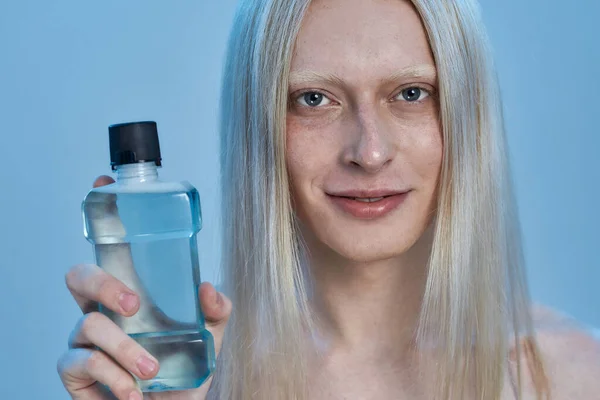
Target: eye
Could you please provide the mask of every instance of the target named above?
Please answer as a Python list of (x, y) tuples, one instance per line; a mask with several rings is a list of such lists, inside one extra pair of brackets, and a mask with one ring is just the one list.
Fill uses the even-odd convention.
[(421, 101), (428, 97), (431, 94), (425, 89), (417, 87), (411, 87), (401, 91), (396, 97), (397, 100), (403, 100), (409, 102), (416, 102)]
[(331, 104), (331, 100), (323, 94), (319, 92), (312, 92), (307, 92), (303, 93), (298, 97), (296, 101), (300, 103), (301, 105), (314, 108), (319, 106)]

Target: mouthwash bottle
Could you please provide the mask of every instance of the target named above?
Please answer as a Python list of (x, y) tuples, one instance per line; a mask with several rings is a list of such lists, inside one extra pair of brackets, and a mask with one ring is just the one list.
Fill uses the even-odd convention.
[(212, 335), (206, 330), (198, 293), (200, 277), (196, 237), (201, 228), (201, 212), (199, 195), (196, 189), (187, 182), (163, 182), (158, 175), (161, 158), (156, 122), (134, 122), (109, 126), (111, 167), (116, 174), (116, 183), (92, 189), (82, 203), (85, 237), (92, 244), (97, 265), (121, 281), (140, 296), (140, 309), (134, 316), (124, 317), (100, 305), (100, 311), (111, 319), (126, 333), (151, 353), (160, 363), (159, 373), (151, 381), (136, 378), (143, 392), (156, 392), (196, 388), (206, 381), (215, 369), (215, 355)]

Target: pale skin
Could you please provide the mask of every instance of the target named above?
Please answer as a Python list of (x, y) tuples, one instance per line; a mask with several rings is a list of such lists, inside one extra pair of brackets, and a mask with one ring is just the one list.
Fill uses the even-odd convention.
[[(412, 377), (410, 348), (426, 275), (425, 267), (431, 243), (431, 229), (443, 149), (436, 102), (437, 79), (435, 65), (421, 20), (409, 2), (398, 0), (317, 0), (312, 3), (302, 24), (292, 60), (290, 82), (290, 105), (287, 121), (287, 163), (292, 183), (292, 196), (311, 255), (311, 269), (317, 283), (313, 304), (320, 321), (319, 344), (327, 356), (311, 365), (310, 399), (427, 399), (427, 384)], [(59, 361), (58, 368), (63, 384), (75, 400), (103, 400), (111, 398), (96, 385), (97, 380), (109, 386), (119, 400), (131, 399), (130, 393), (138, 393), (128, 371), (146, 380), (157, 373), (143, 374), (135, 363), (145, 351), (107, 319), (88, 310), (97, 301), (124, 315), (133, 315), (139, 306), (135, 300), (131, 312), (123, 312), (118, 303), (119, 294), (132, 291), (94, 266), (82, 265), (71, 268), (66, 283), (85, 315), (73, 331), (68, 350)], [(576, 330), (561, 331), (540, 332), (540, 343), (555, 390), (553, 399), (594, 398), (600, 389), (596, 382), (600, 375), (600, 346), (588, 336)], [(404, 203), (381, 218), (360, 220), (337, 208), (328, 198), (328, 194), (349, 190), (395, 189), (409, 191)], [(200, 300), (218, 352), (232, 303), (207, 282), (200, 287)], [(210, 381), (197, 390), (146, 395), (146, 399), (204, 400)], [(109, 177), (99, 177), (93, 185), (98, 186), (113, 182)], [(93, 344), (103, 348), (113, 361), (103, 353), (84, 348)], [(513, 398), (507, 389), (504, 399)]]
[[(398, 377), (411, 363), (405, 349), (410, 348), (425, 277), (425, 267), (432, 236), (425, 233), (434, 212), (436, 187), (441, 165), (442, 142), (437, 115), (435, 65), (419, 17), (408, 3), (393, 1), (343, 1), (314, 1), (302, 24), (291, 65), (290, 92), (293, 101), (287, 121), (288, 163), (297, 211), (304, 224), (304, 236), (311, 250), (311, 266), (318, 285), (314, 306), (324, 323), (322, 335), (328, 344), (326, 360), (310, 370), (317, 371), (312, 398), (388, 398), (409, 393), (404, 381)], [(368, 190), (389, 189), (410, 192), (402, 205), (384, 217), (365, 221), (341, 211), (327, 200), (327, 195), (351, 189)], [(323, 94), (322, 100), (309, 106), (303, 95), (307, 91)], [(407, 99), (415, 87), (422, 92)]]
[[(434, 213), (436, 187), (441, 165), (442, 141), (437, 114), (435, 65), (419, 18), (411, 6), (403, 2), (317, 1), (312, 3), (299, 34), (291, 66), (290, 91), (293, 102), (288, 115), (287, 129), (288, 151), (287, 163), (290, 172), (297, 211), (304, 224), (304, 236), (311, 249), (311, 266), (318, 288), (315, 301), (319, 316), (325, 323), (323, 335), (328, 344), (328, 358), (316, 368), (314, 398), (388, 398), (409, 393), (402, 379), (398, 379), (411, 363), (405, 349), (410, 348), (425, 277), (425, 267), (432, 236), (424, 234)], [(365, 190), (410, 190), (405, 202), (398, 208), (381, 218), (365, 221), (343, 212), (330, 204), (327, 195), (351, 189)], [(320, 103), (309, 106), (303, 95), (306, 91), (324, 94)], [(422, 94), (405, 99), (416, 87)]]

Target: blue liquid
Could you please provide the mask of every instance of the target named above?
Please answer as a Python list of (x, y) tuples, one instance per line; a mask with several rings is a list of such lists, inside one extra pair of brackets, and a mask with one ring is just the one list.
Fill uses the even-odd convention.
[(137, 380), (143, 391), (166, 391), (196, 388), (206, 381), (215, 368), (214, 344), (211, 334), (205, 329), (203, 316), (199, 307), (198, 289), (200, 282), (196, 236), (201, 228), (200, 202), (197, 190), (187, 183), (171, 184), (156, 182), (128, 184), (121, 182), (90, 191), (83, 203), (83, 209), (86, 237), (93, 245), (97, 264), (106, 271), (120, 280), (140, 295), (140, 309), (133, 317), (124, 317), (101, 306), (100, 311), (111, 319), (126, 333), (151, 353), (160, 362), (160, 369), (156, 377), (150, 380)]

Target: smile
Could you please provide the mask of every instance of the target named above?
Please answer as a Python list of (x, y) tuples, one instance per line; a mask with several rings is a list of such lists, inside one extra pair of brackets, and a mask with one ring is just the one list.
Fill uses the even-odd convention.
[(390, 213), (404, 202), (410, 191), (383, 196), (371, 197), (357, 197), (334, 195), (327, 195), (335, 207), (346, 214), (358, 219), (367, 220), (371, 220), (381, 218)]
[(357, 201), (369, 203), (379, 201), (389, 196), (383, 196), (385, 197), (367, 198), (349, 197), (347, 198)]

